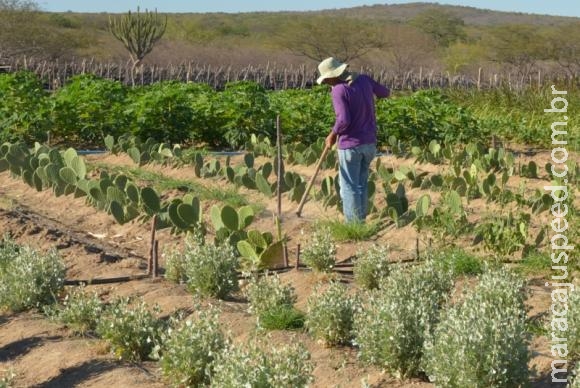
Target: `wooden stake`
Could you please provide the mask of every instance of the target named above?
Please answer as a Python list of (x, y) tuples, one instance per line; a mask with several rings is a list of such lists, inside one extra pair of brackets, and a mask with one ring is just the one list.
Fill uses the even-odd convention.
[(156, 223), (157, 215), (154, 215), (151, 222), (151, 227), (150, 250), (150, 255), (148, 263), (148, 275), (152, 277), (155, 277), (154, 272), (154, 267), (156, 263), (156, 253), (155, 249), (156, 241)]
[(300, 257), (301, 245), (299, 244), (297, 244), (296, 259), (296, 261), (295, 268), (298, 269), (300, 264)]

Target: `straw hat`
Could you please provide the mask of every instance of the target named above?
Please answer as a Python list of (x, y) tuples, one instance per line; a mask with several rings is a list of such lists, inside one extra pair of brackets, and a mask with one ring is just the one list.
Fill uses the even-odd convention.
[(318, 69), (320, 76), (316, 82), (320, 85), (326, 78), (335, 78), (341, 76), (344, 72), (348, 66), (348, 64), (340, 62), (340, 61), (333, 57), (329, 57), (324, 60), (318, 65)]

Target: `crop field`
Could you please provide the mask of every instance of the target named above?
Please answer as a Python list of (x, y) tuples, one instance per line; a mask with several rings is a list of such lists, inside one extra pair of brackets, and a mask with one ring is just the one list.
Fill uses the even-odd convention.
[[(574, 248), (554, 258), (553, 244), (578, 243), (578, 130), (578, 98), (568, 94), (567, 133), (559, 136), (568, 157), (554, 160), (551, 124), (562, 117), (545, 112), (554, 97), (550, 89), (519, 91), (422, 90), (378, 102), (379, 153), (373, 162), (369, 194), (370, 213), (365, 224), (343, 224), (335, 151), (325, 157), (300, 217), (296, 212), (323, 148), (322, 142), (334, 119), (327, 89), (268, 91), (251, 82), (237, 82), (218, 92), (199, 84), (164, 83), (132, 88), (84, 74), (50, 95), (42, 91), (41, 81), (28, 73), (0, 74), (0, 234), (0, 387), (20, 386), (147, 387), (181, 386), (368, 387), (551, 387), (554, 336), (567, 337), (568, 380), (580, 355), (580, 291), (566, 293), (567, 325), (565, 333), (554, 324), (552, 281), (580, 285), (580, 266)], [(277, 149), (276, 127), (281, 129), (283, 145)], [(554, 223), (554, 208), (567, 213)], [(559, 227), (561, 240), (552, 239)]]

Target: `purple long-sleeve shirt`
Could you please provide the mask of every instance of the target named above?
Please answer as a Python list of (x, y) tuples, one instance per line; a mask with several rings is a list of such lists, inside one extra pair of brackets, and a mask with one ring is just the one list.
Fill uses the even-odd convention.
[(377, 139), (376, 134), (377, 130), (375, 112), (375, 104), (374, 97), (381, 98), (387, 98), (390, 94), (390, 90), (386, 87), (378, 83), (368, 76), (361, 74), (349, 85), (348, 83), (341, 83), (332, 87), (331, 93), (334, 110), (336, 115), (336, 119), (332, 131), (339, 136), (338, 145), (338, 149), (346, 149), (355, 147), (359, 145), (376, 143)]

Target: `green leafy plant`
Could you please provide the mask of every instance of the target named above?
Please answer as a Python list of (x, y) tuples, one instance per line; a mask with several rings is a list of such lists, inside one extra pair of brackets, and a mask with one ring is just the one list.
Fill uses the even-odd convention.
[(16, 312), (39, 307), (56, 302), (58, 296), (64, 286), (65, 267), (56, 250), (50, 250), (45, 253), (41, 253), (28, 246), (20, 246), (10, 239), (5, 237), (0, 243), (0, 310), (8, 310)]
[(380, 284), (390, 273), (390, 269), (388, 259), (388, 250), (386, 247), (375, 244), (372, 247), (358, 252), (356, 260), (353, 267), (355, 283), (361, 287), (370, 290), (378, 288)]
[(435, 264), (452, 273), (454, 277), (461, 276), (469, 276), (481, 274), (484, 268), (484, 261), (460, 248), (456, 247), (454, 248), (446, 249), (430, 256), (431, 260), (435, 262)]
[(281, 280), (278, 274), (274, 273), (272, 274), (266, 273), (262, 276), (255, 276), (251, 277), (247, 286), (244, 291), (249, 303), (249, 311), (254, 314), (259, 315), (278, 306), (293, 306), (297, 299), (293, 286), (286, 284), (282, 284)]
[(62, 306), (50, 306), (45, 310), (48, 315), (66, 325), (76, 333), (83, 335), (94, 331), (101, 316), (105, 309), (105, 306), (96, 293), (88, 294), (84, 286), (72, 290), (67, 294), (62, 302)]
[(359, 302), (357, 296), (349, 295), (346, 286), (338, 282), (333, 282), (326, 288), (320, 285), (316, 287), (312, 295), (308, 298), (307, 307), (307, 315), (306, 326), (311, 334), (317, 339), (328, 345), (348, 344), (351, 340), (353, 336), (353, 317), (358, 308)]
[(504, 258), (508, 257), (516, 251), (524, 247), (528, 236), (528, 231), (531, 217), (530, 214), (521, 212), (514, 214), (510, 211), (506, 216), (498, 215), (493, 215), (479, 223), (475, 230), (476, 232), (476, 242), (482, 241), (485, 249), (493, 253), (499, 258)]
[(576, 289), (569, 294), (568, 307), (568, 311), (569, 315), (568, 320), (568, 349), (571, 359), (580, 359), (580, 291)]
[(185, 276), (188, 289), (193, 293), (208, 297), (216, 297), (222, 299), (239, 289), (239, 286), (237, 277), (238, 259), (235, 255), (233, 249), (227, 244), (218, 245), (208, 244), (196, 245), (189, 250), (183, 253), (186, 257), (185, 262)]
[(324, 227), (316, 230), (312, 233), (312, 237), (309, 243), (303, 250), (301, 254), (301, 261), (316, 271), (327, 272), (333, 269), (336, 262), (336, 247), (330, 235), (330, 231)]
[(355, 342), (359, 347), (359, 356), (363, 361), (380, 366), (402, 377), (418, 375), (422, 370), (423, 346), (428, 334), (434, 330), (438, 322), (441, 309), (447, 298), (453, 283), (451, 273), (438, 267), (431, 261), (416, 268), (393, 270), (388, 278), (381, 284), (381, 288), (370, 292), (355, 317), (354, 329), (356, 334)]
[(302, 328), (304, 326), (306, 317), (304, 313), (289, 305), (279, 305), (264, 311), (259, 316), (259, 323), (260, 327), (270, 330), (294, 330)]
[[(148, 307), (143, 300), (138, 301), (134, 303), (128, 298), (122, 298), (113, 302), (105, 311), (97, 323), (96, 332), (100, 336), (110, 344), (113, 354), (120, 359), (131, 361), (138, 361), (145, 360), (151, 357), (153, 349), (160, 341), (160, 335), (163, 325), (162, 323)], [(159, 307), (155, 305), (154, 309), (158, 314)]]
[(437, 386), (446, 387), (468, 386), (473, 387), (512, 387), (525, 385), (529, 379), (528, 362), (530, 358), (529, 337), (526, 331), (526, 310), (524, 304), (523, 281), (505, 268), (495, 268), (484, 272), (475, 288), (467, 292), (462, 302), (451, 307), (442, 317), (432, 336), (425, 344), (425, 369), (430, 378)]
[(220, 352), (224, 350), (228, 342), (220, 328), (219, 317), (219, 311), (213, 307), (205, 309), (198, 306), (196, 317), (190, 317), (184, 322), (173, 320), (171, 327), (161, 335), (162, 344), (158, 349), (161, 353), (160, 361), (162, 373), (173, 386), (200, 386), (209, 383), (212, 372), (212, 364)]
[(260, 345), (255, 342), (251, 342), (242, 346), (231, 345), (222, 352), (214, 363), (211, 385), (215, 387), (228, 388), (236, 388), (242, 386), (272, 388), (291, 388), (306, 387), (313, 379), (311, 374), (313, 369), (309, 354), (302, 344), (289, 345), (272, 347), (268, 345), (269, 351), (263, 351), (264, 344)]

